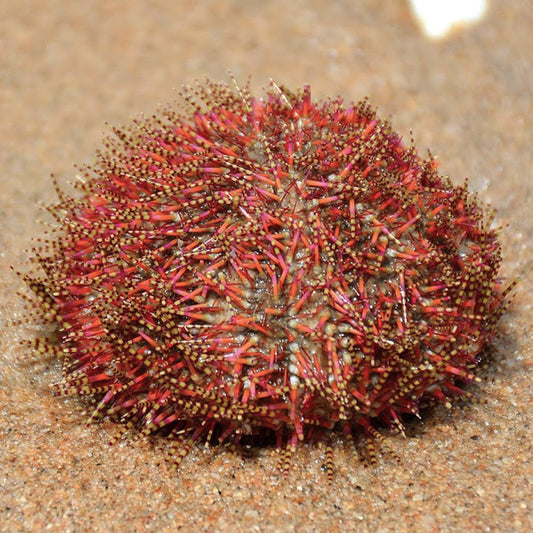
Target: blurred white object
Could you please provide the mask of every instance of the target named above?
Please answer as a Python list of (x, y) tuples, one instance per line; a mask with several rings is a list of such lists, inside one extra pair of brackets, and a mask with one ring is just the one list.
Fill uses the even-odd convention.
[(487, 5), (486, 0), (409, 0), (416, 17), (421, 25), (424, 31), (429, 37), (437, 39), (443, 37), (456, 26), (460, 25), (473, 23), (481, 19), (486, 11)]

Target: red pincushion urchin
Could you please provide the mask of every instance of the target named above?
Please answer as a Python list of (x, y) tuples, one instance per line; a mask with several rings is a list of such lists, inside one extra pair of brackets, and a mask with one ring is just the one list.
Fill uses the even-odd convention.
[(252, 97), (249, 91), (210, 82), (184, 95), (193, 110), (186, 117), (169, 110), (162, 116), (144, 120), (127, 130), (115, 130), (116, 138), (80, 180), (81, 198), (64, 197), (50, 209), (58, 224), (34, 256), (41, 270), (25, 275), (42, 317), (56, 325), (56, 339), (33, 341), (38, 350), (56, 352), (64, 362), (64, 378), (57, 386), (58, 393), (87, 396), (94, 404), (91, 419), (109, 417), (145, 435), (159, 431), (179, 440), (178, 462), (196, 439), (253, 443), (272, 437), (290, 452), (300, 440), (327, 439), (336, 429), (348, 436), (361, 432), (378, 438), (377, 425), (402, 431), (402, 415), (417, 414), (422, 405), (462, 394), (461, 384), (470, 382), (484, 346), (491, 341), (507, 298), (497, 274), (501, 260), (500, 245), (484, 209), (464, 186), (456, 187), (437, 173), (434, 159), (422, 160), (364, 101), (345, 108), (340, 100), (312, 102), (308, 86), (295, 94), (274, 84), (264, 100)]

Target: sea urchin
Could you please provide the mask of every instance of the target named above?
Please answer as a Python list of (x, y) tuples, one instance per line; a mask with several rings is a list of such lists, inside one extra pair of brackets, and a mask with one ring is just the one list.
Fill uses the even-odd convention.
[(56, 225), (35, 251), (36, 268), (23, 277), (33, 292), (32, 302), (41, 318), (55, 325), (54, 339), (37, 339), (30, 343), (40, 352), (54, 353), (63, 360), (64, 375), (55, 392), (86, 396), (92, 407), (91, 419), (110, 418), (145, 436), (156, 432), (175, 438), (178, 464), (194, 441), (205, 440), (231, 444), (262, 442), (272, 438), (289, 454), (300, 441), (327, 439), (334, 431), (380, 438), (379, 426), (402, 432), (402, 417), (434, 401), (444, 402), (463, 393), (462, 385), (471, 382), (485, 345), (492, 340), (507, 299), (498, 272), (501, 259), (500, 246), (485, 209), (464, 186), (455, 187), (437, 172), (434, 159), (423, 159), (364, 102), (345, 107), (341, 100), (312, 101), (308, 86), (296, 94), (274, 84), (263, 99), (255, 99), (248, 90), (210, 82), (183, 92), (190, 109), (182, 115), (170, 109), (125, 129), (116, 129), (95, 164), (82, 170), (76, 199), (59, 191), (59, 202), (49, 208)]

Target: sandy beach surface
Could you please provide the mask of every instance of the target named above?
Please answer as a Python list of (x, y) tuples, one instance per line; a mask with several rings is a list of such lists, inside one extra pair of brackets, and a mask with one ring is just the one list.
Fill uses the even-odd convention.
[[(527, 532), (533, 530), (532, 458), (533, 262), (533, 109), (532, 90), (533, 12), (529, 1), (491, 0), (485, 19), (435, 42), (423, 35), (405, 2), (296, 0), (142, 1), (97, 0), (93, 2), (0, 1), (0, 531), (115, 532), (231, 531), (300, 532)], [(391, 439), (402, 465), (385, 453), (376, 467), (363, 467), (346, 447), (335, 445), (335, 476), (330, 486), (323, 468), (324, 448), (303, 445), (296, 454), (288, 478), (279, 475), (277, 451), (263, 448), (250, 458), (204, 447), (195, 447), (178, 472), (165, 462), (156, 442), (107, 444), (119, 429), (110, 422), (85, 427), (80, 401), (53, 397), (49, 386), (61, 377), (57, 361), (36, 358), (18, 342), (37, 333), (34, 325), (12, 323), (24, 318), (24, 303), (16, 294), (23, 286), (10, 267), (24, 270), (33, 238), (43, 231), (38, 203), (54, 201), (53, 173), (62, 185), (76, 176), (74, 165), (92, 161), (110, 124), (123, 126), (142, 113), (150, 115), (162, 104), (176, 100), (179, 87), (201, 79), (229, 80), (229, 72), (259, 92), (272, 79), (293, 88), (309, 83), (315, 97), (340, 96), (349, 102), (366, 96), (406, 139), (412, 134), (422, 155), (429, 147), (441, 162), (440, 170), (458, 184), (468, 178), (470, 188), (496, 208), (504, 255), (502, 274), (508, 279), (521, 278), (519, 293), (502, 322), (496, 357), (482, 382), (471, 389), (479, 400), (467, 409), (437, 409), (410, 430), (408, 436)]]

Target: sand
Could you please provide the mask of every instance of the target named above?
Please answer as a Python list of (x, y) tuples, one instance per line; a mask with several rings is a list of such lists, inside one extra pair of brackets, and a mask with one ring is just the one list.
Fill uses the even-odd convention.
[[(0, 420), (0, 531), (268, 531), (433, 531), (532, 531), (532, 387), (533, 223), (532, 88), (533, 12), (528, 1), (492, 0), (487, 16), (475, 26), (456, 31), (443, 41), (431, 41), (421, 33), (404, 2), (355, 1), (141, 1), (47, 2), (2, 0), (0, 6)], [(105, 124), (126, 124), (141, 113), (150, 114), (161, 104), (177, 99), (176, 88), (199, 79), (229, 80), (229, 71), (258, 91), (272, 79), (295, 88), (309, 82), (316, 97), (339, 95), (349, 101), (367, 96), (408, 140), (411, 131), (422, 154), (429, 147), (441, 162), (441, 170), (459, 184), (468, 177), (471, 189), (497, 209), (496, 224), (502, 225), (503, 275), (508, 279), (521, 278), (519, 294), (502, 322), (495, 358), (483, 382), (472, 389), (479, 401), (467, 409), (437, 409), (410, 430), (407, 438), (395, 437), (391, 442), (402, 462), (399, 466), (391, 455), (383, 454), (377, 467), (364, 468), (345, 446), (335, 445), (335, 478), (330, 486), (323, 470), (324, 449), (306, 445), (296, 453), (288, 478), (279, 475), (276, 450), (264, 449), (249, 458), (203, 447), (195, 448), (177, 473), (165, 462), (157, 442), (107, 444), (118, 430), (111, 422), (85, 427), (80, 401), (53, 397), (49, 386), (61, 377), (57, 361), (35, 358), (18, 341), (36, 334), (36, 327), (24, 323), (23, 301), (15, 295), (23, 286), (10, 267), (24, 270), (32, 237), (42, 233), (38, 203), (54, 201), (52, 172), (63, 186), (77, 174), (72, 164), (90, 162), (108, 129)]]

